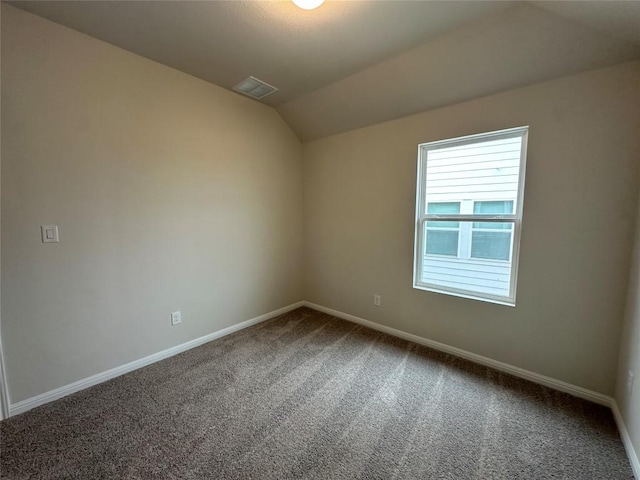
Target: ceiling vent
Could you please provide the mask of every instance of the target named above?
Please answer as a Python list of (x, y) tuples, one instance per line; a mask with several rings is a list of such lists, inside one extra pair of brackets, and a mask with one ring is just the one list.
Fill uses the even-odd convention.
[(252, 76), (249, 77), (233, 87), (234, 90), (256, 99), (261, 99), (277, 91), (277, 88)]

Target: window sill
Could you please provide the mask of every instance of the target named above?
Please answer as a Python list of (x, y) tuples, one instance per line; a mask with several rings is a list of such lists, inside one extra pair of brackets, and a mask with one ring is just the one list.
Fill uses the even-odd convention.
[(445, 289), (423, 284), (414, 284), (413, 287), (415, 289), (437, 293), (462, 298), (511, 307), (516, 307), (515, 299), (504, 297), (503, 298), (490, 296), (485, 296), (477, 293)]

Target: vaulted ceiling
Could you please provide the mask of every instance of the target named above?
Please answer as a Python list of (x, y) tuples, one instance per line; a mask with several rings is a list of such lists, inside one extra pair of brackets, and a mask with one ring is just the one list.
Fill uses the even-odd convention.
[(299, 137), (306, 141), (513, 88), (600, 67), (640, 58), (640, 1), (505, 2), (483, 1), (329, 1), (314, 11), (301, 10), (288, 1), (17, 1), (14, 5), (228, 89), (251, 74), (279, 88), (278, 92), (262, 100), (277, 109)]

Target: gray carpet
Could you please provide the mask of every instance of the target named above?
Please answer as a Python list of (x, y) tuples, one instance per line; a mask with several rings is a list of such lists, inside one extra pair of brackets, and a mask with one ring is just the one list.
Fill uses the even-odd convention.
[(303, 307), (282, 316), (0, 423), (1, 477), (8, 479), (292, 479), (632, 479), (632, 472), (609, 409)]

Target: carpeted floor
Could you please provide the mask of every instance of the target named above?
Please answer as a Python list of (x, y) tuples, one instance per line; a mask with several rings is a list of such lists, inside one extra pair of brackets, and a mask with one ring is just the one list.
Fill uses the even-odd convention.
[(632, 472), (609, 409), (305, 308), (300, 309), (0, 423), (2, 479), (296, 479), (632, 479)]

